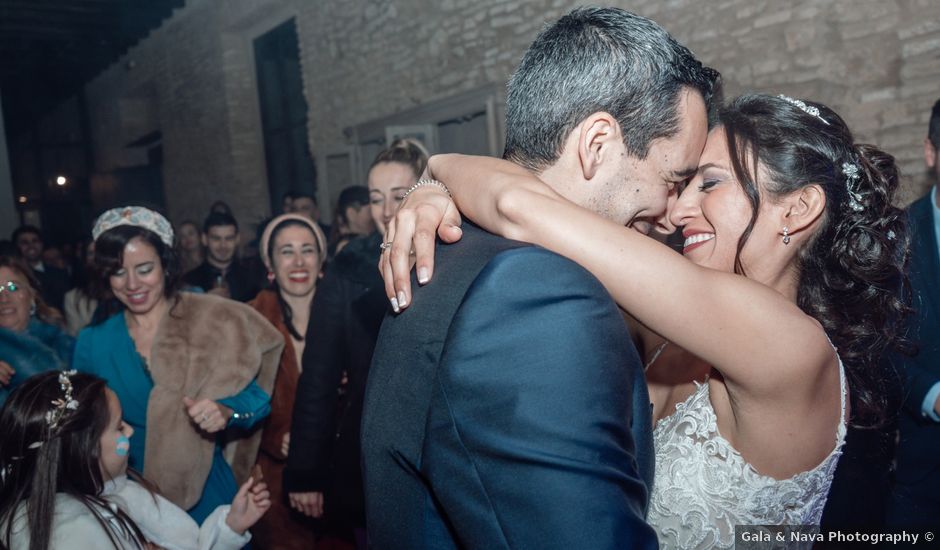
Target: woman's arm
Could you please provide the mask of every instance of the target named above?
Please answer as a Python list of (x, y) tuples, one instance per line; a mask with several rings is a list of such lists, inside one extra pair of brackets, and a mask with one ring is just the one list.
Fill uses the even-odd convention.
[(248, 386), (236, 395), (218, 400), (218, 403), (232, 410), (233, 414), (229, 421), (229, 426), (241, 428), (250, 428), (270, 414), (270, 397), (253, 379)]
[[(433, 156), (430, 169), (434, 176), (446, 183), (462, 213), (477, 224), (504, 237), (538, 244), (573, 260), (590, 270), (604, 285), (619, 304), (649, 328), (719, 368), (727, 379), (757, 391), (779, 391), (779, 383), (817, 375), (820, 368), (836, 358), (820, 325), (775, 290), (744, 277), (697, 266), (655, 240), (603, 218), (568, 201), (523, 168), (503, 160), (459, 155)], [(403, 288), (400, 278), (403, 251), (396, 239), (391, 256), (396, 291)], [(438, 191), (421, 189), (423, 196)]]
[(270, 397), (253, 379), (242, 391), (232, 396), (216, 400), (208, 398), (194, 398), (184, 395), (182, 402), (192, 422), (200, 429), (208, 433), (215, 433), (230, 427), (249, 429), (270, 413)]

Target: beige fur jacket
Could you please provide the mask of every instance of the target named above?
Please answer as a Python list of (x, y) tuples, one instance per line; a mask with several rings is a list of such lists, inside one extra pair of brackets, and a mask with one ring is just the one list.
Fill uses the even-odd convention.
[[(271, 394), (284, 343), (282, 335), (264, 317), (247, 305), (220, 297), (182, 292), (179, 300), (161, 322), (154, 339), (149, 366), (154, 384), (148, 404), (144, 477), (155, 482), (165, 497), (186, 510), (199, 500), (211, 467), (218, 434), (206, 435), (195, 429), (181, 403), (184, 396), (217, 400), (237, 394), (253, 380), (267, 393)], [(260, 442), (260, 429), (255, 429), (247, 435), (232, 441), (227, 451), (237, 482), (244, 482), (255, 460)]]

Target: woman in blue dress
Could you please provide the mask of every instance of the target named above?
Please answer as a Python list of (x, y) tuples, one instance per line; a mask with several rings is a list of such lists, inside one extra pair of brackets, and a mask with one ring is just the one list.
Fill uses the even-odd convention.
[(257, 453), (260, 432), (251, 429), (270, 412), (270, 395), (283, 344), (281, 334), (249, 306), (219, 297), (180, 292), (181, 277), (170, 224), (161, 214), (137, 206), (112, 209), (98, 218), (92, 234), (96, 240), (95, 265), (104, 287), (110, 289), (111, 299), (103, 303), (105, 318), (80, 332), (73, 361), (73, 368), (101, 376), (118, 396), (124, 408), (124, 419), (138, 435), (131, 440), (129, 465), (156, 483), (162, 494), (200, 522), (219, 505), (230, 502), (239, 487), (235, 479), (245, 480)]

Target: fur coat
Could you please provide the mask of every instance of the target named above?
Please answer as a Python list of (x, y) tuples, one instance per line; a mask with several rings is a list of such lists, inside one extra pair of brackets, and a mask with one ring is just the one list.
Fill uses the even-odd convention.
[[(218, 434), (207, 436), (194, 428), (181, 402), (184, 396), (206, 398), (217, 400), (237, 394), (253, 380), (267, 393), (271, 394), (284, 343), (282, 335), (254, 309), (238, 302), (210, 295), (201, 295), (184, 292), (161, 322), (154, 338), (149, 368), (154, 384), (147, 411), (147, 425), (162, 428), (147, 430), (145, 452), (145, 477), (154, 482), (168, 499), (186, 509), (196, 504), (200, 497), (211, 467)], [(260, 430), (256, 429), (229, 444), (234, 446), (231, 463), (236, 480), (242, 483), (247, 477), (256, 457), (260, 441)]]

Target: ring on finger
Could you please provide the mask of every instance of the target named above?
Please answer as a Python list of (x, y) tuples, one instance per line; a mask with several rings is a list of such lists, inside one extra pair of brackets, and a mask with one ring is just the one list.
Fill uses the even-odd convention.
[(380, 251), (384, 251), (391, 248), (393, 243), (390, 241), (386, 242), (384, 242), (380, 244)]
[(203, 413), (201, 417), (202, 421), (204, 422), (208, 420), (208, 415), (207, 413)]

